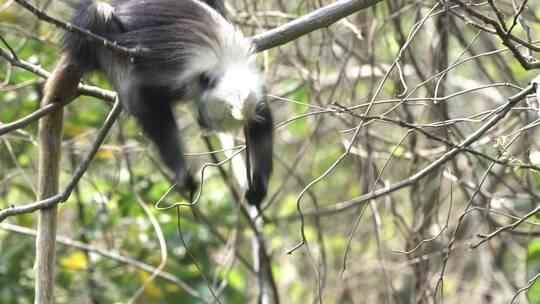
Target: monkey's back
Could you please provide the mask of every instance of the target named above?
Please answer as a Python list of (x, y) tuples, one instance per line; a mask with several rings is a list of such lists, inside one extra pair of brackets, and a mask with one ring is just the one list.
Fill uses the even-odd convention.
[[(95, 2), (87, 2), (80, 7), (73, 18), (72, 23), (125, 47), (137, 50), (141, 56), (136, 56), (131, 64), (125, 55), (118, 54), (71, 32), (66, 33), (64, 44), (65, 51), (74, 58), (82, 73), (97, 71), (104, 72), (117, 88), (121, 86), (127, 76), (131, 85), (144, 86), (168, 99), (182, 99), (189, 90), (181, 79), (186, 67), (186, 61), (202, 48), (213, 48), (212, 42), (219, 38), (219, 30), (226, 19), (208, 5), (195, 0), (121, 0), (110, 4)], [(208, 2), (211, 6), (213, 1)]]

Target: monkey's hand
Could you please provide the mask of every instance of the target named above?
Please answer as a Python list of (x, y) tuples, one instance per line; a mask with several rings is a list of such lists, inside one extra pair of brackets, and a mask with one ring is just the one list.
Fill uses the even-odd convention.
[(197, 189), (198, 185), (190, 173), (189, 170), (185, 169), (178, 172), (177, 172), (176, 176), (177, 184), (180, 188), (182, 193), (183, 192), (190, 196), (189, 197), (190, 201), (192, 201), (194, 197), (195, 192)]
[(260, 212), (260, 206), (262, 201), (266, 195), (267, 194), (266, 190), (267, 189), (262, 187), (256, 188), (250, 187), (252, 188), (248, 188), (245, 192), (245, 197), (247, 200), (249, 204), (254, 205)]

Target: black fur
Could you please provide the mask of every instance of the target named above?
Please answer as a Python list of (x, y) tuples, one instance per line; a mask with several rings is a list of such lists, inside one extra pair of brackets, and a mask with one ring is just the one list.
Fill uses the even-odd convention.
[[(211, 47), (209, 41), (216, 41), (220, 25), (210, 13), (195, 0), (119, 0), (111, 3), (115, 13), (107, 18), (99, 11), (97, 2), (87, 2), (79, 7), (71, 22), (96, 34), (115, 42), (119, 45), (138, 50), (142, 53), (131, 62), (126, 56), (114, 53), (98, 44), (87, 41), (84, 37), (68, 32), (64, 39), (64, 49), (82, 73), (97, 71), (104, 72), (117, 90), (120, 99), (127, 108), (130, 114), (135, 117), (145, 132), (156, 145), (165, 164), (173, 170), (179, 183), (187, 190), (193, 192), (195, 188), (195, 183), (188, 170), (183, 155), (183, 148), (178, 129), (171, 108), (171, 102), (193, 99), (196, 92), (193, 87), (204, 89), (213, 86), (215, 81), (210, 75), (202, 74), (191, 82), (183, 83), (178, 80), (185, 69), (186, 60), (195, 46)], [(245, 125), (246, 135), (250, 145), (251, 175), (252, 184), (246, 192), (246, 197), (249, 203), (259, 206), (267, 191), (268, 180), (272, 170), (272, 116), (266, 102), (262, 100), (257, 107), (258, 119)], [(219, 0), (201, 0), (224, 16), (225, 10)], [(202, 117), (198, 122), (204, 127), (212, 126)]]
[[(105, 20), (98, 12), (93, 2), (82, 2), (71, 20), (72, 23), (88, 30), (98, 35), (106, 38), (110, 38), (112, 34), (120, 33), (126, 31), (119, 19), (113, 14), (113, 20)], [(64, 50), (71, 55), (71, 57), (82, 73), (86, 73), (100, 69), (100, 66), (96, 56), (101, 48), (96, 44), (89, 41), (85, 37), (68, 32), (63, 39)]]
[(269, 107), (266, 101), (262, 101), (257, 104), (256, 112), (259, 119), (249, 122), (245, 127), (246, 139), (249, 151), (249, 159), (251, 172), (249, 172), (250, 176), (251, 184), (245, 194), (247, 201), (256, 206), (259, 207), (267, 192), (268, 182), (273, 169), (272, 150), (273, 152), (273, 118)]
[[(215, 30), (219, 27), (210, 17), (207, 11), (201, 8), (197, 0), (120, 0), (111, 4), (114, 8), (114, 17), (108, 22), (99, 17), (96, 2), (91, 2), (83, 5), (77, 12), (72, 20), (74, 24), (87, 29), (122, 46), (139, 49), (143, 56), (135, 58), (134, 70), (129, 72), (134, 80), (146, 86), (164, 87), (168, 93), (168, 99), (178, 100), (184, 98), (185, 88), (179, 87), (173, 76), (181, 74), (184, 67), (186, 56), (186, 50), (195, 45), (208, 45), (204, 37), (212, 38), (216, 36)], [(87, 41), (84, 37), (68, 32), (65, 37), (64, 42), (65, 49), (81, 67), (82, 72), (88, 72), (100, 70), (105, 72), (123, 59), (127, 65), (127, 58), (120, 58), (97, 44)], [(100, 57), (114, 57), (115, 61), (109, 62)], [(213, 5), (213, 1), (200, 1), (205, 2)], [(193, 35), (198, 33), (203, 35)]]

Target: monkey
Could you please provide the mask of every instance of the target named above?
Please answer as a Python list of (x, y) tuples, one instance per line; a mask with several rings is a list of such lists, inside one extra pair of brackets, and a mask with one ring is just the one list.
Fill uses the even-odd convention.
[(71, 23), (124, 47), (141, 51), (131, 58), (72, 32), (67, 32), (62, 40), (64, 56), (82, 76), (96, 71), (103, 73), (116, 90), (120, 101), (130, 115), (134, 117), (144, 132), (155, 145), (163, 162), (175, 175), (176, 181), (183, 189), (193, 193), (197, 186), (183, 156), (184, 149), (172, 108), (176, 102), (192, 102), (197, 122), (202, 128), (222, 132), (243, 128), (245, 133), (247, 149), (248, 186), (244, 195), (248, 203), (260, 209), (260, 205), (267, 193), (268, 182), (272, 172), (273, 128), (272, 113), (265, 96), (262, 74), (255, 62), (254, 46), (239, 30), (226, 19), (224, 6), (217, 0), (117, 0), (110, 3), (95, 1), (86, 1), (80, 4), (72, 18)]

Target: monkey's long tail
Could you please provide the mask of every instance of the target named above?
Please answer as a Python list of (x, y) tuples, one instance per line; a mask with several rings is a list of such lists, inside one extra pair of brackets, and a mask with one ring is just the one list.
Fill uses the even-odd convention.
[[(76, 12), (71, 20), (72, 24), (90, 31), (95, 34), (103, 37), (109, 39), (117, 34), (124, 32), (125, 30), (121, 22), (115, 14), (113, 6), (107, 3), (99, 1), (85, 1), (79, 4)], [(64, 51), (71, 59), (74, 65), (78, 68), (80, 73), (83, 74), (99, 69), (99, 59), (95, 57), (99, 52), (104, 50), (103, 46), (95, 42), (89, 41), (87, 37), (71, 32), (66, 32), (63, 39), (63, 43)]]

